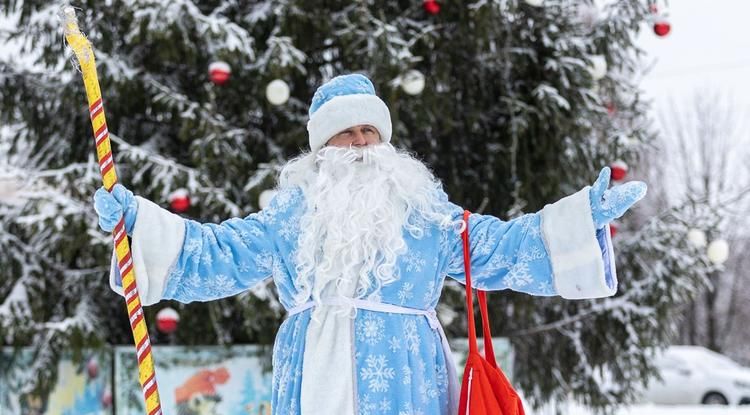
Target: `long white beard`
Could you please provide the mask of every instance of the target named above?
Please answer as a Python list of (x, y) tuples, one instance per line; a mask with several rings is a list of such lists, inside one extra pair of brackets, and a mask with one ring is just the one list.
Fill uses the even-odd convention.
[(406, 231), (416, 238), (422, 238), (425, 227), (436, 224), (450, 226), (450, 213), (444, 199), (441, 184), (422, 162), (388, 144), (379, 144), (361, 148), (326, 147), (314, 154), (305, 154), (289, 162), (281, 172), (280, 187), (300, 186), (305, 197), (307, 208), (300, 221), (300, 233), (296, 255), (297, 287), (299, 291), (298, 304), (304, 302), (311, 296), (318, 305), (324, 297), (379, 299), (380, 288), (399, 279), (399, 275), (396, 259), (407, 250), (402, 232)]

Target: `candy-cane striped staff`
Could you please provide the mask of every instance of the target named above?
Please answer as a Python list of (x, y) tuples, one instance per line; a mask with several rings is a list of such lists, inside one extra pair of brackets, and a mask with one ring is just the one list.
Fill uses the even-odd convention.
[[(161, 415), (161, 408), (149, 336), (136, 284), (129, 243), (126, 235), (124, 218), (121, 218), (113, 230), (113, 235), (118, 265), (123, 284), (132, 333), (136, 347), (139, 371), (139, 379), (145, 399), (147, 415)], [(97, 154), (104, 187), (110, 192), (117, 182), (115, 166), (104, 111), (93, 51), (88, 39), (81, 33), (73, 7), (65, 6), (60, 13), (67, 42), (72, 49), (80, 65), (88, 101), (91, 121), (94, 133)]]

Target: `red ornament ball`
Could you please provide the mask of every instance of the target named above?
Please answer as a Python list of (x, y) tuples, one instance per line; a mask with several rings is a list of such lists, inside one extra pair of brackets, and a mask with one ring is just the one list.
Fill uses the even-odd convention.
[(437, 1), (433, 0), (425, 0), (423, 3), (424, 10), (429, 14), (432, 15), (436, 15), (440, 13), (441, 7), (439, 3)]
[(618, 181), (623, 180), (626, 176), (628, 172), (628, 167), (626, 163), (620, 160), (618, 160), (611, 164), (610, 169), (611, 167), (611, 179), (614, 181)]
[(220, 86), (225, 84), (229, 81), (231, 73), (231, 68), (227, 62), (221, 61), (212, 62), (209, 66), (209, 76), (211, 81), (215, 84)]
[(170, 334), (176, 331), (180, 320), (179, 315), (176, 310), (168, 307), (161, 310), (157, 313), (156, 318), (157, 329), (163, 333)]
[(653, 29), (655, 34), (660, 37), (664, 37), (668, 35), (670, 33), (671, 29), (671, 25), (668, 21), (664, 20), (659, 20), (654, 23)]
[(612, 221), (609, 225), (610, 231), (610, 236), (613, 237), (615, 236), (618, 230), (619, 226), (617, 223), (613, 222)]
[(190, 207), (190, 200), (189, 195), (187, 189), (181, 188), (176, 190), (169, 195), (169, 201), (171, 210), (176, 213), (183, 213), (187, 211)]
[(98, 376), (99, 368), (98, 362), (97, 359), (92, 357), (87, 363), (86, 368), (89, 378), (95, 378)]

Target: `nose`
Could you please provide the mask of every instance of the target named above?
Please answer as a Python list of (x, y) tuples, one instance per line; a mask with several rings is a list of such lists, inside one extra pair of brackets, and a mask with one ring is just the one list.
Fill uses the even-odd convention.
[(353, 132), (352, 141), (352, 145), (355, 146), (365, 146), (367, 143), (366, 139), (363, 132), (359, 129), (357, 129)]

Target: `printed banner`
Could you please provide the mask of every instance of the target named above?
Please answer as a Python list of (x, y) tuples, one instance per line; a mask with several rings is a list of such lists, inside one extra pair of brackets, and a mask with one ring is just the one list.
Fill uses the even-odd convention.
[(107, 350), (85, 352), (80, 362), (65, 358), (60, 360), (58, 367), (58, 378), (49, 396), (40, 396), (27, 390), (31, 381), (29, 367), (33, 367), (33, 362), (45, 356), (35, 356), (32, 348), (23, 348), (15, 350), (11, 348), (1, 348), (0, 353), (0, 414), (29, 415), (113, 415), (111, 378), (112, 372), (111, 352)]
[[(271, 415), (271, 348), (254, 345), (242, 345), (229, 347), (213, 346), (190, 347), (176, 346), (155, 346), (153, 350), (163, 413), (179, 415)], [(49, 397), (41, 397), (25, 391), (23, 387), (28, 381), (27, 369), (40, 356), (34, 356), (31, 347), (15, 351), (11, 348), (0, 349), (0, 414), (41, 415), (141, 415), (145, 413), (142, 393), (138, 381), (137, 359), (132, 345), (84, 353), (83, 359), (77, 363), (65, 358), (58, 365), (59, 377)], [(510, 378), (513, 372), (511, 347), (507, 338), (493, 338), (493, 345), (498, 363)], [(465, 363), (469, 339), (457, 338), (450, 341), (460, 380)], [(483, 342), (479, 337), (478, 344), (483, 354)]]
[[(164, 414), (187, 415), (271, 415), (271, 349), (253, 345), (228, 347), (214, 346), (188, 347), (174, 346), (156, 346), (153, 351), (162, 409)], [(138, 373), (136, 355), (132, 346), (120, 346), (115, 348), (116, 415), (144, 415), (142, 392), (137, 381)]]

